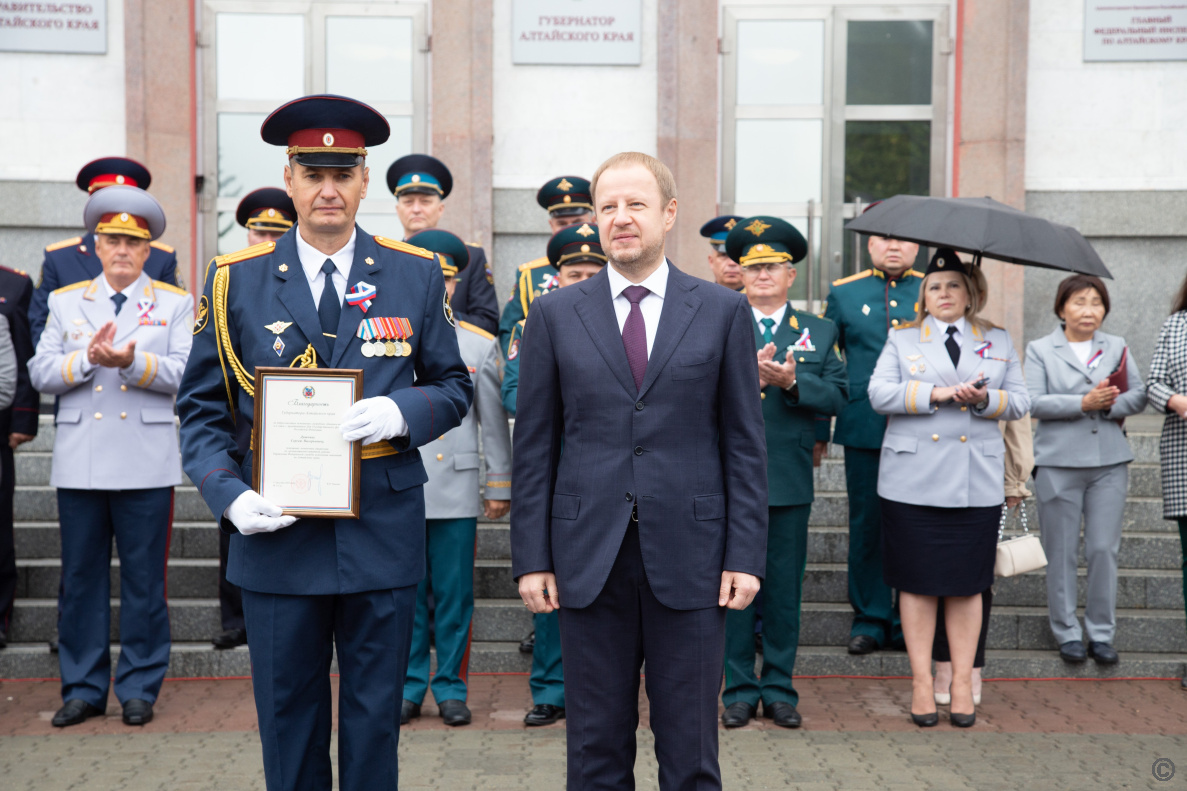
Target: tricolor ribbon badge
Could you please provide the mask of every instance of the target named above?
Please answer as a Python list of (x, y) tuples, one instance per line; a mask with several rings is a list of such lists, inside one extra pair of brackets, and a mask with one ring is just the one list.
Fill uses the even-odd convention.
[(358, 306), (365, 314), (372, 303), (372, 299), (377, 295), (377, 287), (360, 280), (355, 285), (352, 290), (347, 292), (345, 296), (347, 303), (353, 306)]
[(982, 341), (975, 346), (974, 349), (975, 353), (983, 359), (989, 358), (989, 351), (992, 347), (992, 343), (988, 341)]
[(166, 319), (156, 319), (152, 314), (156, 306), (154, 301), (150, 299), (140, 299), (137, 304), (138, 318), (139, 325), (146, 326), (166, 326)]
[(1086, 367), (1091, 370), (1098, 366), (1103, 356), (1103, 349), (1099, 349), (1092, 354), (1086, 363)]
[(792, 347), (794, 350), (805, 351), (815, 351), (815, 348), (811, 341), (810, 334), (810, 328), (805, 327), (799, 339)]

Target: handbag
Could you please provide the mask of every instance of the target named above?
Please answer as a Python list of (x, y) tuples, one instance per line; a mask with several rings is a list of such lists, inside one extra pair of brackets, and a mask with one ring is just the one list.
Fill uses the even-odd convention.
[(1009, 511), (1008, 505), (1003, 504), (996, 551), (994, 574), (998, 577), (1010, 577), (1044, 568), (1048, 563), (1038, 535), (1029, 534), (1026, 511), (1020, 503), (1018, 507), (1019, 519), (1024, 534), (1008, 539), (1003, 537)]

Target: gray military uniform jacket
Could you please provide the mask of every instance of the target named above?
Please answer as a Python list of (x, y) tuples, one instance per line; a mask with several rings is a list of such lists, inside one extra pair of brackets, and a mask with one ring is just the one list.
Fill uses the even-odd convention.
[(511, 490), (511, 443), (507, 415), (501, 403), (501, 356), (494, 336), (471, 323), (460, 321), (457, 327), (458, 348), (474, 384), (474, 402), (461, 424), (420, 449), (429, 480), (423, 487), (427, 519), (456, 519), (477, 517), (482, 511), (479, 487), (480, 479), (479, 430), (486, 464), (485, 499), (509, 501)]
[[(54, 487), (109, 490), (176, 486), (181, 483), (181, 465), (173, 403), (192, 345), (193, 297), (183, 290), (141, 274), (132, 287), (132, 295), (117, 317), (102, 276), (56, 290), (49, 297), (49, 315), (36, 352), (28, 366), (33, 387), (43, 393), (59, 395), (51, 479)], [(88, 361), (87, 348), (95, 333), (108, 321), (116, 321), (115, 349), (136, 340), (134, 362), (127, 370), (96, 366)]]
[[(996, 506), (1003, 502), (1005, 444), (996, 421), (1017, 419), (1028, 413), (1029, 401), (1017, 353), (1007, 332), (996, 327), (983, 332), (966, 321), (958, 367), (954, 367), (944, 344), (945, 337), (930, 315), (921, 326), (900, 327), (891, 331), (869, 383), (869, 397), (874, 411), (889, 416), (880, 459), (878, 494), (886, 499), (917, 505), (952, 508)], [(932, 389), (974, 381), (982, 371), (988, 378), (988, 404), (983, 409), (952, 402), (936, 406), (930, 403)]]
[(1126, 355), (1128, 390), (1120, 395), (1108, 413), (1097, 410), (1086, 413), (1082, 410), (1082, 397), (1117, 368), (1126, 345), (1124, 339), (1097, 331), (1092, 340), (1092, 354), (1100, 353), (1091, 369), (1079, 360), (1061, 328), (1027, 345), (1026, 381), (1031, 401), (1031, 416), (1039, 422), (1034, 438), (1035, 464), (1042, 466), (1087, 468), (1105, 466), (1133, 461), (1134, 455), (1120, 425), (1115, 421), (1141, 412), (1146, 406), (1146, 390), (1136, 363), (1131, 354)]

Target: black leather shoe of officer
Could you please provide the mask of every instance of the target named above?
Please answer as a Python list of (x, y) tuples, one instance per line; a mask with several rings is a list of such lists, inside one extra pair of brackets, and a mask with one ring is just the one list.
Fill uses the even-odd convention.
[(460, 700), (453, 699), (438, 702), (438, 706), (440, 714), (444, 722), (448, 726), (457, 726), (470, 724), (472, 720), (472, 714), (464, 702)]
[(88, 718), (105, 715), (104, 711), (89, 704), (79, 699), (71, 699), (64, 704), (55, 714), (52, 720), (53, 727), (66, 727), (82, 723)]
[(1073, 641), (1069, 641), (1061, 645), (1059, 650), (1060, 656), (1065, 662), (1072, 663), (1077, 663), (1084, 662), (1087, 658), (1087, 653), (1083, 642), (1078, 639)]
[(528, 713), (524, 719), (525, 725), (533, 727), (550, 725), (565, 717), (565, 708), (559, 707), (548, 704), (536, 704)]
[(215, 648), (221, 650), (231, 649), (240, 646), (246, 645), (247, 642), (245, 629), (229, 629), (212, 639), (212, 643)]
[(976, 719), (976, 712), (965, 714), (950, 712), (950, 721), (953, 726), (963, 728), (968, 728), (974, 726)]
[(1088, 646), (1088, 653), (1098, 665), (1116, 665), (1119, 661), (1119, 656), (1116, 650), (1109, 643), (1091, 641)]
[(533, 653), (534, 647), (535, 633), (533, 631), (522, 640), (519, 645), (519, 652), (522, 653), (529, 654)]
[(752, 718), (756, 717), (756, 708), (745, 702), (739, 701), (727, 706), (721, 717), (723, 725), (727, 728), (736, 728), (746, 726)]
[(151, 703), (147, 701), (139, 699), (130, 699), (123, 704), (123, 712), (122, 719), (124, 724), (132, 726), (142, 726), (153, 720), (153, 707)]
[(411, 720), (421, 716), (421, 706), (406, 699), (402, 700), (400, 723), (402, 725), (407, 725)]
[(938, 712), (934, 712), (926, 714), (916, 714), (912, 712), (910, 715), (914, 724), (919, 727), (932, 727), (937, 725), (939, 720)]
[(878, 643), (876, 639), (868, 635), (860, 634), (852, 637), (849, 642), (847, 649), (849, 654), (854, 655), (863, 655), (873, 653), (878, 647)]
[(802, 719), (794, 704), (788, 702), (781, 701), (772, 703), (763, 703), (764, 716), (772, 720), (776, 726), (787, 728), (798, 728), (802, 723)]

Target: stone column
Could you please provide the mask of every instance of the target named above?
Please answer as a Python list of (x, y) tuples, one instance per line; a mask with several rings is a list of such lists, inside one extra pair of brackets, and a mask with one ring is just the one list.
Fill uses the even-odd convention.
[(666, 249), (668, 256), (684, 271), (708, 279), (713, 278), (707, 262), (708, 247), (699, 235), (700, 225), (717, 214), (718, 168), (717, 118), (719, 101), (717, 44), (718, 24), (718, 3), (714, 0), (658, 0), (658, 155), (673, 171), (678, 189), (679, 214), (675, 227), (667, 237)]

